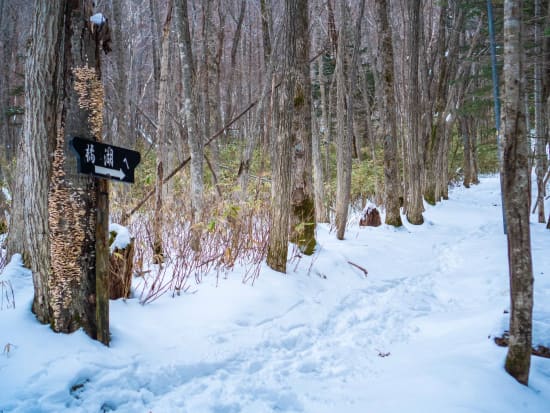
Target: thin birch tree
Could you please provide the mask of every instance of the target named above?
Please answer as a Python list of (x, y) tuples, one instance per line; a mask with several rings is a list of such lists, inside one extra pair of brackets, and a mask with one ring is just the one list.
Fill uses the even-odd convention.
[(525, 82), (523, 68), (524, 53), (522, 43), (522, 10), (523, 2), (519, 0), (505, 0), (504, 7), (504, 70), (503, 123), (504, 127), (503, 180), (502, 179), (506, 215), (511, 307), (510, 313), (509, 344), (505, 365), (506, 371), (522, 384), (528, 385), (532, 339), (533, 288), (533, 277), (529, 223), (529, 170), (528, 165), (529, 150), (522, 99)]

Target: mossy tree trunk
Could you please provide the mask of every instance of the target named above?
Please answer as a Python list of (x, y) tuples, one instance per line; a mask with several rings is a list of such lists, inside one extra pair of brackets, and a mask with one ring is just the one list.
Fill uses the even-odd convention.
[(503, 109), (504, 139), (503, 170), (503, 189), (506, 215), (511, 304), (509, 335), (509, 346), (505, 364), (506, 371), (523, 384), (528, 385), (532, 340), (533, 282), (529, 221), (529, 188), (528, 184), (529, 174), (528, 162), (529, 151), (525, 119), (522, 102), (523, 90), (525, 81), (523, 71), (522, 26), (521, 16), (522, 12), (522, 1), (506, 0), (504, 4), (504, 86)]
[(294, 122), (296, 133), (292, 151), (292, 188), (291, 203), (292, 201), (290, 240), (298, 246), (301, 251), (307, 255), (313, 254), (316, 245), (315, 234), (315, 214), (312, 172), (312, 123), (311, 112), (312, 108), (311, 83), (309, 60), (309, 53), (310, 45), (308, 0), (301, 0), (297, 9), (296, 30), (296, 81), (294, 97)]

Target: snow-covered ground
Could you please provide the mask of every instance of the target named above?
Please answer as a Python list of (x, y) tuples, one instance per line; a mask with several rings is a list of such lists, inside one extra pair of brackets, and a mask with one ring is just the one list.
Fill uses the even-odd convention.
[[(495, 346), (492, 338), (506, 330), (509, 304), (506, 244), (502, 229), (498, 179), (490, 176), (471, 189), (458, 188), (450, 192), (450, 200), (426, 209), (424, 226), (395, 229), (384, 226), (376, 228), (350, 228), (345, 241), (338, 241), (325, 225), (317, 229), (320, 247), (314, 257), (291, 262), (287, 276), (264, 269), (254, 286), (242, 284), (238, 270), (216, 286), (215, 277), (208, 277), (190, 293), (172, 299), (168, 294), (144, 307), (134, 299), (111, 302), (112, 347), (108, 348), (89, 339), (80, 331), (70, 335), (55, 334), (47, 327), (36, 322), (29, 309), (32, 298), (32, 280), (15, 258), (0, 279), (12, 281), (17, 308), (0, 310), (0, 405), (0, 412), (240, 412), (408, 412), (550, 412), (550, 360), (533, 357), (529, 388), (519, 384), (502, 370), (506, 349)], [(550, 233), (542, 224), (531, 223), (535, 281), (534, 344), (550, 345)], [(367, 277), (349, 261), (369, 270)]]

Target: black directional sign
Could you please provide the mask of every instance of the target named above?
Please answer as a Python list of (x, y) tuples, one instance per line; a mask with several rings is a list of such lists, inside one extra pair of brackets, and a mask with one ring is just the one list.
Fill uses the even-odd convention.
[(90, 140), (77, 137), (74, 137), (71, 143), (78, 156), (78, 172), (85, 174), (90, 174), (99, 177), (130, 183), (134, 183), (134, 170), (140, 161), (140, 153), (135, 151)]

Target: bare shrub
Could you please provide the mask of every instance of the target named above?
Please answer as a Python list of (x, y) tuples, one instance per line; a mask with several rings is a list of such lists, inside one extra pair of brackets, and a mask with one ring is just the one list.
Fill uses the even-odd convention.
[[(254, 282), (259, 275), (262, 263), (266, 256), (269, 231), (269, 214), (265, 194), (258, 188), (247, 201), (221, 200), (213, 194), (205, 203), (203, 222), (197, 224), (192, 229), (190, 225), (191, 207), (185, 202), (166, 202), (162, 216), (164, 220), (163, 239), (165, 250), (165, 263), (153, 266), (152, 223), (152, 214), (146, 213), (135, 215), (129, 229), (135, 238), (135, 250), (134, 267), (137, 275), (141, 277), (140, 284), (140, 302), (144, 304), (153, 301), (168, 292), (175, 296), (187, 291), (194, 284), (200, 283), (205, 275), (215, 275), (217, 280), (227, 277), (230, 271), (237, 267), (241, 270), (243, 283)], [(197, 252), (192, 249), (192, 230), (197, 230), (200, 234), (200, 248)]]

